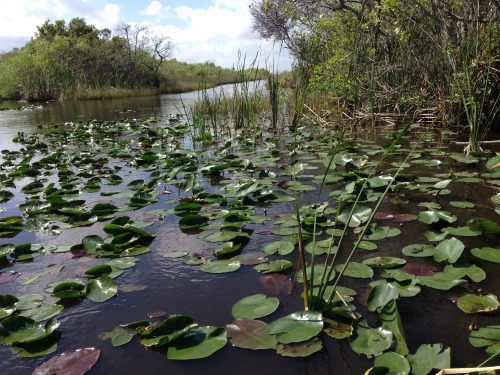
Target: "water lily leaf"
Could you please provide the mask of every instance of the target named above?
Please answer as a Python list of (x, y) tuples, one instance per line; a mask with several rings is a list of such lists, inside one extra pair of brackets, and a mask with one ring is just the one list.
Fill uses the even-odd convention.
[(329, 325), (328, 327), (323, 330), (327, 335), (334, 338), (339, 340), (342, 339), (350, 337), (353, 333), (353, 328), (351, 324), (342, 323), (342, 322), (335, 320), (328, 320), (324, 319)]
[(419, 213), (417, 217), (419, 221), (423, 222), (427, 224), (437, 223), (441, 220), (451, 223), (455, 222), (457, 219), (457, 217), (451, 213), (446, 211), (428, 210), (430, 211), (424, 211)]
[(180, 338), (174, 341), (168, 349), (167, 354), (167, 358), (173, 360), (188, 360), (205, 358), (213, 354), (224, 347), (227, 342), (227, 334), (224, 328), (208, 326), (193, 329)]
[(246, 265), (248, 266), (266, 263), (268, 260), (267, 254), (262, 253), (258, 252), (252, 252), (250, 253), (245, 253), (238, 256), (233, 259), (239, 261), (242, 265)]
[(489, 326), (483, 327), (476, 331), (472, 331), (469, 336), (469, 341), (473, 347), (487, 347), (486, 351), (489, 355), (493, 355), (497, 354), (500, 350), (500, 325), (496, 325), (494, 326)]
[(34, 370), (33, 375), (42, 375), (63, 373), (67, 375), (77, 375), (86, 373), (94, 366), (98, 359), (100, 354), (100, 349), (91, 347), (93, 348), (89, 348), (79, 349), (62, 353), (57, 356), (53, 357)]
[(399, 267), (405, 264), (406, 260), (401, 258), (384, 256), (378, 256), (380, 257), (376, 257), (368, 258), (362, 261), (362, 264), (364, 264), (370, 267), (376, 267), (395, 268)]
[(266, 293), (273, 295), (277, 295), (283, 293), (287, 294), (291, 293), (293, 286), (292, 280), (285, 275), (277, 273), (270, 273), (272, 274), (262, 276), (259, 280), (259, 283)]
[(231, 227), (224, 227), (218, 232), (211, 234), (204, 238), (206, 242), (227, 242), (232, 240), (238, 237), (249, 237), (248, 233), (243, 231), (237, 227), (229, 226)]
[(305, 341), (317, 335), (323, 328), (323, 322), (321, 313), (309, 310), (310, 311), (299, 311), (281, 318), (268, 325), (266, 332), (275, 335), (278, 342), (285, 344)]
[(338, 220), (343, 223), (347, 224), (351, 227), (356, 227), (360, 225), (368, 220), (370, 216), (372, 211), (369, 207), (361, 205), (354, 206), (350, 206), (343, 210), (341, 214), (338, 216)]
[(94, 279), (87, 284), (86, 289), (86, 297), (91, 300), (95, 302), (103, 302), (113, 297), (117, 294), (118, 290), (118, 285), (109, 276), (105, 274), (101, 274), (98, 279)]
[(8, 335), (0, 337), (0, 342), (5, 344), (24, 343), (28, 343), (43, 339), (48, 336), (58, 328), (60, 324), (57, 320), (53, 319), (48, 320), (46, 323), (38, 323), (29, 318), (20, 316), (11, 316), (2, 320), (3, 327), (8, 331)]
[(60, 313), (64, 308), (62, 305), (55, 304), (51, 305), (43, 305), (23, 311), (18, 316), (23, 316), (32, 319), (36, 322), (39, 322), (50, 319)]
[(77, 298), (81, 297), (85, 295), (85, 284), (79, 280), (75, 281), (71, 280), (71, 281), (62, 280), (53, 284), (52, 285), (52, 290), (51, 292), (53, 297), (62, 299), (67, 298)]
[(496, 295), (492, 294), (483, 295), (467, 294), (457, 299), (457, 306), (463, 311), (468, 314), (479, 313), (492, 313), (500, 310), (500, 303)]
[(111, 266), (111, 265), (104, 263), (105, 264), (98, 265), (90, 268), (85, 271), (85, 274), (89, 276), (95, 277), (99, 277), (101, 275), (105, 275), (103, 274), (110, 275), (113, 270)]
[(358, 248), (365, 250), (372, 251), (377, 249), (378, 247), (378, 245), (373, 242), (364, 240), (363, 240), (359, 242)]
[(122, 269), (126, 269), (134, 267), (136, 264), (140, 259), (139, 258), (129, 257), (122, 257), (124, 258), (119, 258), (110, 260), (105, 263), (115, 268)]
[(480, 235), (482, 233), (479, 231), (475, 231), (470, 228), (470, 227), (467, 226), (463, 227), (447, 227), (442, 229), (444, 236), (442, 236), (443, 238), (437, 240), (439, 241), (443, 239), (448, 234), (452, 235), (453, 236), (458, 236), (471, 237)]
[(204, 272), (217, 274), (224, 273), (228, 273), (237, 271), (241, 265), (239, 261), (227, 260), (218, 260), (216, 261), (212, 261), (201, 266), (200, 270)]
[(254, 350), (274, 349), (276, 347), (277, 341), (274, 335), (268, 334), (266, 331), (268, 325), (261, 321), (250, 319), (239, 319), (232, 322), (232, 324), (226, 325), (227, 334), (232, 345), (237, 347)]
[[(373, 277), (374, 272), (370, 267), (364, 264), (356, 262), (350, 262), (347, 266), (346, 271), (345, 269), (344, 275), (347, 276), (357, 278), (369, 278)], [(338, 264), (334, 267), (340, 273), (345, 264)]]
[(433, 185), (433, 188), (440, 190), (447, 188), (452, 181), (453, 183), (453, 180), (451, 179), (446, 179), (438, 182)]
[(28, 295), (23, 295), (18, 297), (18, 301), (15, 305), (17, 310), (26, 310), (40, 306), (44, 298), (44, 296), (40, 294), (26, 294)]
[(321, 341), (317, 338), (313, 338), (313, 339), (306, 342), (294, 343), (284, 344), (279, 342), (276, 347), (276, 352), (280, 355), (287, 357), (306, 357), (315, 353), (321, 350), (323, 346)]
[[(15, 250), (15, 245), (11, 244), (2, 244), (4, 245), (0, 245), (0, 259), (1, 259), (7, 256)], [(1, 277), (0, 279), (1, 280)], [(0, 282), (1, 284), (1, 281)]]
[(104, 242), (102, 238), (96, 235), (90, 235), (83, 238), (82, 241), (83, 248), (85, 249), (87, 253), (92, 254), (99, 252)]
[(458, 279), (465, 276), (469, 277), (472, 281), (477, 283), (482, 281), (486, 279), (486, 274), (484, 270), (477, 266), (473, 264), (466, 266), (462, 265), (458, 266), (452, 265), (448, 265), (444, 268), (444, 272), (450, 279), (454, 278)]
[(407, 358), (411, 366), (412, 373), (416, 375), (427, 375), (433, 370), (440, 370), (450, 368), (450, 348), (443, 350), (442, 344), (429, 345), (425, 344), (420, 346), (416, 353), (413, 355), (408, 355)]
[(244, 298), (235, 303), (232, 309), (232, 314), (235, 319), (254, 319), (263, 317), (275, 312), (279, 305), (279, 300), (274, 297), (268, 297), (263, 294), (256, 294)]
[(191, 316), (183, 315), (172, 315), (160, 323), (144, 326), (144, 323), (148, 324), (148, 321), (141, 321), (123, 326), (123, 327), (130, 328), (139, 327), (138, 331), (142, 338), (141, 340), (141, 344), (147, 347), (153, 347), (162, 346), (184, 335), (184, 334), (197, 327)]
[(352, 349), (358, 354), (363, 354), (370, 358), (381, 354), (391, 346), (393, 338), (392, 332), (381, 327), (377, 328), (371, 328), (359, 324), (355, 330), (356, 334), (350, 344)]
[(218, 257), (227, 255), (239, 252), (242, 249), (243, 245), (242, 243), (236, 244), (235, 244), (231, 241), (224, 243), (216, 249), (214, 251), (214, 255)]
[(430, 276), (437, 272), (437, 268), (431, 265), (424, 263), (413, 263), (415, 262), (408, 263), (408, 262), (400, 269), (403, 271), (409, 274), (419, 276)]
[(453, 237), (451, 239), (445, 240), (439, 243), (435, 248), (434, 255), (434, 259), (439, 262), (446, 260), (450, 263), (455, 263), (459, 258), (464, 250), (465, 246), (461, 241)]
[(393, 352), (387, 352), (375, 358), (374, 365), (375, 368), (385, 368), (391, 373), (403, 375), (407, 375), (410, 374), (411, 367), (407, 359), (403, 356), (397, 353)]
[(180, 228), (184, 229), (191, 228), (195, 228), (200, 227), (206, 224), (209, 220), (209, 218), (207, 217), (195, 214), (189, 214), (179, 219), (179, 224)]
[(16, 306), (14, 305), (20, 300), (12, 295), (8, 295), (4, 294), (6, 295), (0, 295), (0, 319), (2, 319), (10, 315), (16, 310)]
[(173, 252), (165, 253), (163, 256), (166, 258), (175, 259), (184, 257), (188, 255), (188, 252), (184, 251), (177, 251)]
[(271, 194), (269, 196), (269, 200), (274, 202), (277, 203), (287, 202), (294, 201), (294, 197), (280, 190), (272, 190)]
[(376, 286), (372, 289), (370, 293), (368, 298), (367, 305), (369, 311), (374, 311), (379, 310), (391, 301), (398, 298), (398, 291), (394, 286), (389, 283), (385, 283)]
[(42, 339), (31, 342), (25, 343), (14, 343), (11, 347), (11, 352), (21, 358), (32, 358), (46, 355), (55, 352), (57, 348), (57, 342), (60, 337), (56, 332)]
[(294, 251), (294, 246), (290, 242), (284, 241), (276, 241), (269, 243), (264, 246), (264, 252), (269, 255), (271, 255), (277, 253), (280, 255), (285, 255), (289, 254)]
[(10, 281), (14, 280), (20, 276), (21, 274), (20, 272), (14, 271), (10, 271), (6, 272), (0, 272), (0, 284), (6, 283)]
[(478, 159), (471, 155), (466, 155), (454, 153), (450, 155), (451, 158), (459, 162), (469, 164), (475, 164), (479, 162), (479, 159)]
[(480, 259), (486, 260), (491, 262), (500, 263), (500, 249), (493, 248), (489, 247), (486, 247), (482, 248), (475, 248), (471, 250), (471, 253), (476, 257)]
[(486, 168), (492, 170), (499, 170), (500, 168), (500, 156), (498, 155), (496, 155), (488, 160), (486, 163)]
[(474, 208), (475, 206), (476, 205), (471, 202), (463, 201), (450, 201), (450, 205), (454, 207), (461, 208), (465, 208), (469, 209), (470, 208)]
[(260, 264), (255, 266), (254, 269), (258, 271), (259, 272), (266, 273), (270, 273), (281, 272), (288, 269), (293, 267), (293, 263), (289, 261), (285, 260), (275, 260), (268, 263)]
[(434, 255), (434, 246), (430, 245), (422, 244), (413, 244), (405, 246), (402, 250), (402, 253), (407, 256), (416, 257), (429, 257)]
[[(312, 266), (306, 267), (306, 272), (307, 282), (310, 283), (312, 278), (313, 285), (317, 286), (329, 281), (333, 280), (336, 272), (332, 271), (330, 277), (326, 281), (326, 273), (329, 272), (329, 266), (325, 271), (325, 266), (321, 264), (314, 265), (314, 271)], [(303, 273), (301, 270), (297, 275), (296, 281), (303, 283)], [(323, 274), (325, 276), (323, 279)]]
[(418, 280), (419, 284), (436, 289), (443, 290), (448, 290), (452, 288), (463, 284), (467, 282), (467, 280), (458, 278), (450, 278), (450, 275), (443, 272), (438, 272), (431, 276), (418, 276)]
[(468, 224), (472, 231), (480, 231), (481, 233), (500, 234), (500, 225), (493, 221), (483, 218), (476, 218), (469, 221)]

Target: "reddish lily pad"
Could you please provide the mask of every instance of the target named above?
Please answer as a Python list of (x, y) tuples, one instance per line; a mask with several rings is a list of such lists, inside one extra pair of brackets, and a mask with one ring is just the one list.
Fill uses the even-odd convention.
[(437, 273), (437, 268), (434, 267), (428, 264), (422, 263), (408, 263), (408, 262), (400, 269), (406, 273), (418, 276), (432, 276), (436, 271)]
[(7, 272), (0, 272), (0, 284), (6, 283), (13, 280), (17, 278), (21, 275), (21, 273), (16, 271), (9, 271)]
[(277, 273), (273, 273), (268, 275), (263, 276), (258, 280), (261, 286), (267, 294), (276, 295), (283, 293), (287, 294), (291, 293), (293, 286), (292, 280), (285, 275)]
[(91, 348), (78, 349), (73, 351), (68, 351), (50, 359), (37, 368), (36, 368), (32, 375), (39, 375), (60, 374), (64, 373), (66, 375), (80, 375), (88, 372), (97, 361), (100, 354), (100, 349), (91, 347)]

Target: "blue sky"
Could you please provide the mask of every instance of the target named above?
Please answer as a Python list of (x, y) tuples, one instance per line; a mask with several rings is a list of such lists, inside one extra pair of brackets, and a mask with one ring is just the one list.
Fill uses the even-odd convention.
[(229, 67), (237, 65), (239, 51), (247, 57), (247, 61), (258, 55), (260, 59), (259, 65), (272, 64), (282, 70), (290, 69), (290, 61), (286, 52), (274, 47), (271, 41), (262, 40), (258, 34), (252, 31), (250, 14), (246, 0), (149, 0), (145, 1), (135, 0), (17, 0), (2, 3), (2, 12), (0, 12), (0, 52), (7, 52), (16, 47), (22, 47), (36, 33), (36, 27), (48, 19), (52, 21), (63, 19), (68, 21), (75, 17), (85, 18), (87, 22), (99, 28), (108, 28), (113, 30), (120, 24), (127, 23), (147, 25), (154, 34), (168, 36), (173, 40), (173, 57), (180, 61), (193, 62), (211, 61), (220, 66)]

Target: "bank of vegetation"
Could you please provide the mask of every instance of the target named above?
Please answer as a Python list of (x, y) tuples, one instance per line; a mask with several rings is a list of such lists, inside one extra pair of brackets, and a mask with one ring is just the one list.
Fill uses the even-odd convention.
[[(242, 77), (235, 69), (224, 69), (210, 62), (190, 64), (173, 59), (173, 44), (169, 37), (153, 35), (147, 27), (124, 24), (112, 32), (108, 29), (98, 29), (81, 18), (74, 18), (68, 24), (64, 20), (48, 21), (38, 27), (34, 38), (23, 47), (0, 55), (0, 99), (8, 99), (32, 101), (47, 100), (96, 99), (191, 91), (199, 88), (201, 81), (205, 87), (235, 82)], [(258, 76), (264, 75), (264, 71), (259, 71)]]
[(500, 62), (500, 2), (487, 0), (458, 1), (446, 0), (327, 0), (314, 1), (281, 0), (253, 0), (250, 5), (255, 29), (265, 38), (274, 40), (290, 50), (295, 60), (295, 72), (301, 75), (297, 81), (307, 85), (309, 98), (321, 98), (328, 108), (338, 106), (347, 117), (376, 121), (382, 117), (391, 118), (395, 121), (422, 120), (422, 111), (428, 116), (438, 114), (449, 123), (468, 125), (479, 138), (488, 129), (499, 126)]

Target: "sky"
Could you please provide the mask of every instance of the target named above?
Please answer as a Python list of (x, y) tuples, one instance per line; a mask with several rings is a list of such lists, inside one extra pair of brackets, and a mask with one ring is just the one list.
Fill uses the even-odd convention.
[(23, 47), (36, 33), (36, 27), (44, 23), (47, 19), (53, 22), (62, 18), (68, 22), (75, 17), (82, 18), (99, 29), (106, 28), (114, 31), (118, 25), (125, 23), (148, 26), (154, 35), (171, 37), (173, 46), (173, 58), (190, 63), (210, 61), (220, 66), (229, 68), (239, 66), (238, 55), (245, 56), (247, 65), (257, 56), (259, 67), (271, 68), (281, 71), (290, 69), (290, 60), (287, 51), (276, 46), (272, 42), (261, 39), (259, 33), (252, 31), (251, 18), (248, 8), (248, 0), (80, 0), (3, 0), (0, 15), (0, 52), (8, 52), (15, 48)]

